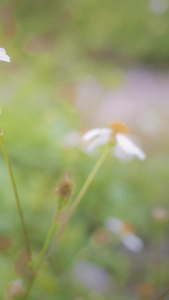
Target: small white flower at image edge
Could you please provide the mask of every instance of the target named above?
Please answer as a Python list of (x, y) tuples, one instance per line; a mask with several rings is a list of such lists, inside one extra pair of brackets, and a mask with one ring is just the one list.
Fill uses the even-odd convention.
[(1, 61), (10, 62), (10, 58), (6, 53), (5, 49), (4, 48), (0, 48), (0, 59)]

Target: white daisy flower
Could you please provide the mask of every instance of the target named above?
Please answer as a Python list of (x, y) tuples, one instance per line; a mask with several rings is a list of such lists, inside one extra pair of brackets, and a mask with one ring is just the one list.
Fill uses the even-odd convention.
[(84, 140), (89, 142), (88, 146), (87, 147), (87, 152), (90, 152), (97, 148), (98, 146), (103, 145), (110, 143), (112, 143), (112, 150), (114, 155), (119, 158), (123, 160), (126, 160), (126, 154), (130, 160), (133, 156), (137, 156), (140, 160), (144, 160), (146, 157), (145, 153), (138, 147), (126, 136), (128, 132), (128, 129), (126, 125), (122, 123), (118, 122), (113, 122), (109, 124), (109, 128), (98, 128), (90, 130), (86, 133), (83, 137)]
[(142, 240), (134, 234), (134, 230), (135, 232), (133, 225), (127, 221), (123, 221), (117, 218), (111, 217), (109, 219), (108, 217), (105, 223), (108, 230), (114, 233), (118, 236), (125, 247), (131, 251), (137, 253), (143, 250), (144, 246), (144, 244)]
[(0, 59), (1, 61), (10, 62), (10, 58), (6, 53), (5, 49), (4, 48), (0, 48)]

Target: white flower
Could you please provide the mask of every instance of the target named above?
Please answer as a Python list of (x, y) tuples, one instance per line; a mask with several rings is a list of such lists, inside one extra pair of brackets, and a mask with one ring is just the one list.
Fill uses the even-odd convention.
[(99, 146), (102, 145), (106, 144), (110, 142), (113, 144), (112, 149), (114, 155), (119, 158), (123, 160), (126, 160), (126, 153), (128, 157), (128, 158), (132, 158), (134, 156), (138, 157), (140, 160), (144, 160), (146, 157), (145, 153), (130, 140), (126, 135), (128, 132), (128, 128), (122, 123), (118, 122), (114, 122), (110, 124), (109, 128), (98, 128), (90, 130), (83, 136), (83, 139), (90, 142), (88, 146), (87, 147), (87, 152), (91, 152), (92, 151)]
[(4, 48), (0, 48), (0, 59), (1, 61), (10, 62), (10, 58), (6, 53), (5, 49)]
[(134, 228), (132, 224), (126, 221), (123, 221), (117, 218), (111, 217), (109, 218), (107, 218), (105, 223), (108, 230), (118, 235), (121, 241), (127, 249), (131, 250), (130, 251), (138, 253), (139, 252), (143, 249), (144, 245), (143, 241), (132, 232), (134, 232)]

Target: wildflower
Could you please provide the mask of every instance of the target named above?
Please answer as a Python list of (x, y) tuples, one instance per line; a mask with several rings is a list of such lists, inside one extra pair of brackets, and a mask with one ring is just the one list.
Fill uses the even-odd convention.
[(17, 279), (14, 281), (10, 282), (7, 288), (7, 297), (10, 298), (16, 298), (23, 295), (24, 290), (23, 289), (22, 285), (22, 281), (21, 279)]
[(10, 58), (6, 53), (6, 52), (4, 48), (0, 48), (0, 60), (7, 62), (10, 62)]
[(123, 158), (122, 157), (127, 154), (130, 157), (137, 156), (140, 160), (144, 160), (146, 157), (145, 153), (138, 147), (126, 136), (128, 132), (128, 129), (126, 125), (122, 123), (118, 122), (114, 122), (110, 123), (109, 128), (98, 128), (90, 130), (82, 137), (86, 141), (91, 141), (87, 147), (87, 151), (89, 152), (101, 145), (104, 145), (109, 143), (113, 146), (112, 147), (113, 154), (119, 158)]
[(144, 245), (142, 240), (134, 234), (135, 230), (133, 225), (129, 222), (127, 221), (123, 221), (117, 218), (111, 217), (106, 219), (106, 226), (108, 230), (118, 235), (125, 247), (133, 252), (139, 252), (143, 249)]
[(166, 12), (168, 8), (168, 1), (166, 0), (150, 0), (149, 5), (150, 12), (151, 10), (154, 13), (158, 14), (162, 14)]
[[(101, 292), (103, 292), (111, 286), (110, 278), (108, 273), (107, 270), (104, 269), (95, 264), (94, 264), (89, 261), (84, 260), (76, 263), (72, 271), (73, 271), (73, 274), (72, 274), (75, 281), (83, 285), (87, 288)], [(92, 296), (92, 299), (99, 299), (97, 298), (93, 298)]]
[(64, 176), (61, 180), (55, 190), (56, 192), (56, 194), (59, 199), (59, 206), (63, 207), (64, 203), (65, 205), (70, 198), (73, 190), (74, 185), (73, 180), (69, 177), (67, 173), (66, 172)]
[(168, 220), (169, 218), (169, 211), (167, 209), (157, 206), (156, 206), (152, 209), (151, 214), (153, 219), (159, 222), (163, 222)]

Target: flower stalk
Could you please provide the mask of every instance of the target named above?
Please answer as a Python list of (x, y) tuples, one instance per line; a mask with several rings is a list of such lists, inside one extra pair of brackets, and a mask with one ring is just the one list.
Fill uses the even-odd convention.
[(19, 197), (15, 181), (12, 169), (10, 162), (5, 145), (3, 137), (3, 133), (1, 127), (0, 130), (0, 140), (2, 149), (6, 163), (8, 170), (9, 174), (13, 189), (16, 201), (18, 211), (21, 223), (21, 226), (22, 228), (25, 241), (26, 248), (30, 257), (30, 261), (31, 259), (31, 250), (30, 248), (28, 235), (24, 219), (21, 204), (19, 198)]
[(36, 271), (38, 271), (40, 265), (43, 259), (44, 255), (51, 240), (53, 234), (56, 227), (58, 216), (60, 212), (60, 209), (59, 209), (56, 214), (53, 221), (48, 233), (43, 247), (40, 253), (38, 261), (36, 265)]
[(52, 251), (56, 244), (58, 240), (64, 231), (65, 228), (67, 224), (77, 207), (84, 195), (89, 187), (97, 172), (103, 163), (109, 152), (109, 146), (108, 146), (103, 153), (100, 158), (95, 165), (88, 177), (82, 188), (77, 196), (63, 222), (56, 236), (49, 247), (44, 257), (44, 260), (46, 260)]
[(50, 240), (53, 233), (53, 230), (55, 227), (57, 216), (57, 215), (53, 222), (48, 234), (46, 241), (40, 255), (40, 257), (37, 264), (34, 277), (32, 279), (29, 284), (24, 296), (23, 300), (27, 300), (32, 287), (34, 282), (43, 263), (48, 257), (57, 243), (65, 228), (68, 222), (72, 216), (78, 205), (89, 187), (97, 172), (103, 163), (107, 156), (109, 152), (110, 148), (109, 144), (95, 165), (84, 184), (76, 198), (68, 212), (65, 218), (56, 235), (49, 247), (47, 248), (48, 243)]
[(24, 300), (25, 300), (29, 297), (28, 296), (33, 284), (37, 277), (38, 273), (39, 272), (42, 261), (44, 259), (44, 255), (51, 240), (53, 234), (56, 227), (58, 216), (60, 212), (61, 208), (60, 207), (56, 214), (53, 221), (48, 233), (43, 247), (40, 253), (39, 258), (36, 264), (34, 271), (35, 272), (33, 277), (31, 281), (30, 281), (27, 289), (24, 296)]

